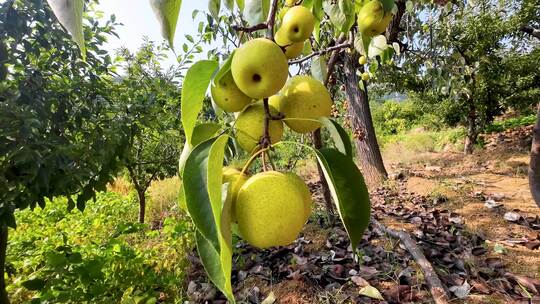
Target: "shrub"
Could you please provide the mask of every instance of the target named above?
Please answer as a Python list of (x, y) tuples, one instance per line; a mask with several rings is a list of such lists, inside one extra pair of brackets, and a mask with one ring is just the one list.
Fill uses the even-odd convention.
[(187, 265), (186, 253), (192, 246), (190, 222), (184, 214), (178, 218), (166, 217), (161, 230), (149, 230), (146, 225), (131, 222), (125, 219), (136, 219), (137, 205), (133, 202), (134, 197), (124, 197), (113, 192), (99, 193), (95, 202), (89, 202), (84, 212), (66, 210), (66, 199), (56, 199), (48, 203), (46, 209), (27, 210), (16, 213), (18, 228), (11, 232), (7, 259), (10, 276), (8, 289), (11, 295), (13, 303), (136, 303), (152, 303), (166, 298), (182, 303), (183, 295), (182, 283)]

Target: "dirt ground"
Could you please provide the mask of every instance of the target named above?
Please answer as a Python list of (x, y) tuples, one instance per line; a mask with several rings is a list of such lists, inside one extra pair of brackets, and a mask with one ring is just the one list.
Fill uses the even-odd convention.
[[(481, 151), (469, 156), (458, 153), (445, 152), (441, 153), (426, 153), (419, 155), (417, 159), (410, 159), (406, 164), (394, 161), (387, 162), (391, 174), (405, 174), (407, 190), (411, 192), (435, 198), (439, 197), (444, 198), (444, 203), (440, 206), (457, 213), (464, 218), (465, 225), (472, 232), (483, 235), (492, 249), (496, 244), (501, 254), (493, 253), (503, 259), (511, 271), (540, 279), (540, 253), (538, 249), (532, 250), (511, 241), (524, 240), (533, 240), (538, 238), (539, 230), (534, 229), (505, 220), (504, 213), (511, 211), (517, 213), (526, 218), (540, 217), (540, 210), (533, 201), (529, 189), (527, 176), (528, 154), (523, 151), (514, 151), (500, 150), (498, 151)], [(491, 209), (485, 206), (486, 200), (495, 198), (501, 206)]]

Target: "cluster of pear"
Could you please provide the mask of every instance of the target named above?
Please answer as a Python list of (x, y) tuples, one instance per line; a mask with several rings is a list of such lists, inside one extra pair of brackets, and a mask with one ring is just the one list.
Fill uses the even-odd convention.
[(231, 221), (237, 224), (239, 235), (250, 244), (259, 248), (267, 248), (275, 246), (284, 246), (293, 242), (309, 217), (312, 203), (311, 193), (303, 180), (296, 173), (288, 172), (269, 171), (258, 173), (250, 177), (235, 168), (225, 167), (223, 171), (223, 183), (229, 183), (229, 196), (231, 208)]
[[(268, 128), (270, 140), (272, 144), (281, 140), (284, 130), (284, 123), (292, 130), (301, 133), (307, 133), (315, 130), (321, 126), (317, 118), (330, 116), (332, 100), (325, 86), (319, 81), (309, 76), (296, 76), (288, 79), (288, 59), (298, 57), (302, 51), (304, 43), (310, 36), (314, 28), (315, 18), (308, 8), (299, 5), (288, 8), (283, 16), (280, 27), (274, 35), (275, 41), (264, 38), (258, 38), (250, 40), (237, 49), (232, 59), (230, 71), (220, 79), (212, 83), (211, 88), (212, 97), (216, 105), (227, 112), (239, 112), (235, 124), (236, 139), (239, 146), (250, 154), (260, 148), (261, 139), (264, 135), (266, 114), (263, 99), (268, 98), (269, 106), (269, 111), (273, 119), (269, 123)], [(284, 119), (275, 119), (279, 117)]]
[[(284, 132), (284, 124), (295, 132), (308, 133), (321, 127), (318, 117), (330, 117), (332, 102), (329, 92), (321, 82), (309, 76), (300, 75), (289, 78), (289, 60), (300, 55), (314, 28), (315, 18), (309, 9), (287, 0), (280, 26), (273, 39), (257, 38), (246, 42), (236, 50), (231, 61), (230, 71), (211, 85), (211, 93), (214, 103), (226, 112), (238, 112), (234, 126), (237, 144), (244, 150), (251, 154), (263, 148), (263, 143), (268, 144), (268, 138), (272, 145), (281, 140)], [(223, 182), (229, 184), (227, 199), (231, 209), (231, 221), (237, 224), (238, 234), (251, 245), (260, 248), (288, 245), (295, 240), (311, 213), (311, 194), (305, 182), (297, 175), (291, 172), (266, 171), (249, 176), (236, 169), (226, 167), (223, 172)], [(267, 141), (262, 141), (265, 137), (265, 128), (268, 132)]]

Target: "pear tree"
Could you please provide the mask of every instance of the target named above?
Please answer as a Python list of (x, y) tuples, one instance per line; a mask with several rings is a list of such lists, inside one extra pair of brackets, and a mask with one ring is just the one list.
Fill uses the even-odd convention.
[[(357, 247), (370, 220), (370, 204), (368, 191), (362, 174), (353, 160), (353, 149), (348, 132), (335, 120), (330, 118), (334, 95), (329, 89), (330, 78), (334, 69), (332, 58), (345, 52), (354, 54), (355, 62), (359, 65), (359, 55), (386, 62), (393, 52), (380, 36), (392, 19), (396, 7), (393, 0), (347, 1), (240, 1), (225, 1), (226, 15), (220, 15), (221, 0), (209, 0), (210, 24), (228, 16), (238, 24), (230, 25), (223, 35), (235, 44), (235, 50), (220, 59), (216, 52), (210, 52), (210, 59), (197, 61), (188, 69), (182, 83), (181, 120), (186, 139), (185, 147), (180, 160), (179, 172), (183, 181), (180, 200), (184, 203), (194, 223), (197, 249), (203, 265), (211, 281), (223, 292), (230, 302), (235, 303), (231, 280), (233, 225), (236, 233), (249, 244), (260, 249), (292, 244), (310, 216), (312, 205), (311, 193), (305, 182), (296, 173), (277, 167), (273, 159), (274, 152), (287, 145), (310, 151), (328, 185), (335, 208), (349, 236), (352, 248)], [(151, 0), (165, 36), (172, 48), (174, 34), (181, 4), (181, 0)], [(219, 118), (211, 122), (198, 122), (208, 91), (212, 98)], [(315, 132), (313, 146), (301, 142), (282, 140), (285, 132), (301, 134)], [(320, 135), (321, 128), (327, 130), (332, 140), (331, 146), (323, 147)], [(357, 78), (365, 71), (359, 70), (353, 79), (359, 88), (366, 85)], [(233, 166), (241, 160), (245, 160), (239, 167)], [(327, 65), (325, 55), (332, 55)], [(305, 62), (311, 62), (311, 67), (306, 69)], [(262, 166), (253, 166), (259, 160)]]

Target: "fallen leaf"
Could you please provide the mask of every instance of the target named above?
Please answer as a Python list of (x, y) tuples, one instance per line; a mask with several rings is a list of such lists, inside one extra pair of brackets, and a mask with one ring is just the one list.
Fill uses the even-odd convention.
[(461, 299), (465, 298), (469, 295), (471, 288), (470, 284), (466, 281), (460, 286), (452, 286), (448, 289), (458, 298)]
[(503, 217), (504, 217), (505, 220), (512, 222), (516, 222), (520, 220), (521, 216), (521, 215), (515, 212), (506, 212)]
[(276, 299), (276, 298), (273, 292), (270, 292), (268, 296), (260, 303), (263, 304), (271, 304), (275, 303)]
[(372, 286), (368, 285), (360, 289), (359, 293), (360, 295), (383, 301), (384, 301), (384, 299), (379, 291), (379, 290)]
[(352, 278), (351, 276), (351, 281), (353, 281), (357, 286), (362, 287), (368, 286), (370, 285), (368, 281), (359, 276), (353, 276)]

